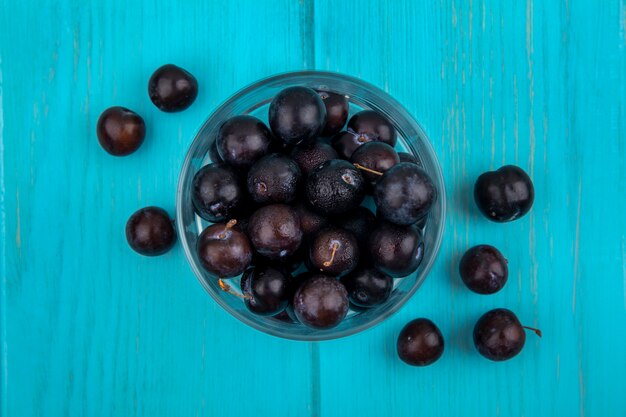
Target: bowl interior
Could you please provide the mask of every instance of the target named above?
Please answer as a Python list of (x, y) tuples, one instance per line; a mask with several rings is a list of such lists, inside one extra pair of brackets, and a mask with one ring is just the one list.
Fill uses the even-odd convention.
[[(299, 72), (280, 75), (262, 80), (238, 92), (218, 108), (207, 120), (199, 130), (187, 154), (180, 176), (177, 197), (177, 222), (180, 238), (191, 267), (204, 288), (221, 306), (238, 319), (256, 329), (278, 337), (299, 340), (325, 340), (347, 336), (376, 325), (400, 309), (423, 282), (432, 266), (440, 247), (443, 232), (445, 215), (445, 192), (442, 174), (437, 158), (425, 134), (418, 124), (399, 103), (382, 90), (357, 79), (334, 73), (316, 72)], [(267, 123), (268, 108), (273, 97), (282, 89), (297, 85), (345, 94), (349, 98), (351, 115), (363, 109), (374, 109), (389, 118), (398, 132), (397, 150), (410, 153), (417, 157), (423, 167), (430, 175), (438, 191), (438, 196), (428, 216), (423, 230), (425, 251), (423, 260), (416, 272), (405, 278), (395, 279), (393, 293), (386, 302), (374, 308), (358, 313), (351, 310), (348, 316), (335, 328), (323, 330), (312, 329), (298, 323), (290, 323), (274, 318), (255, 315), (248, 310), (241, 299), (220, 289), (217, 278), (202, 269), (195, 250), (197, 239), (204, 228), (211, 224), (195, 214), (191, 201), (191, 188), (193, 177), (201, 167), (211, 162), (209, 151), (222, 121), (239, 114), (252, 114)], [(239, 277), (227, 280), (233, 290), (239, 291)], [(371, 200), (365, 204), (373, 208)]]

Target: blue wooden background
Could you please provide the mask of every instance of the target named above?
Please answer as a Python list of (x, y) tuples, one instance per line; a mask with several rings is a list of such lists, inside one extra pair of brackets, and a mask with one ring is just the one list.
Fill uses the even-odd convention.
[[(403, 416), (625, 416), (626, 410), (626, 1), (502, 1), (488, 0), (392, 1), (323, 0), (233, 1), (54, 1), (0, 0), (0, 57), (1, 397), (1, 416)], [(444, 245), (431, 277), (401, 312), (374, 329), (346, 339), (316, 344), (281, 340), (250, 330), (225, 313), (205, 294), (188, 267), (180, 246), (159, 259), (140, 258), (127, 247), (123, 232), (126, 218), (140, 206), (161, 205), (173, 214), (175, 190), (182, 160), (195, 132), (207, 115), (237, 89), (268, 75), (300, 69), (331, 70), (357, 76), (390, 92), (414, 114), (429, 134), (443, 166), (449, 203)], [(503, 226), (480, 217), (470, 197), (474, 180), (481, 172), (510, 163), (520, 165), (532, 175), (538, 195), (530, 216)], [(495, 307), (511, 307), (525, 323), (543, 329), (543, 339), (529, 334), (524, 353), (507, 363), (493, 363), (479, 357), (471, 344), (471, 328), (481, 313)], [(455, 270), (463, 250), (478, 243), (496, 244), (509, 259), (511, 278), (504, 290), (494, 296), (478, 296), (462, 286)], [(148, 134), (142, 149), (127, 158), (112, 158), (99, 147), (94, 128), (100, 111), (113, 104), (136, 109), (146, 119)], [(162, 114), (149, 101), (145, 87), (152, 70), (170, 61), (194, 73), (202, 87), (195, 105), (181, 114)], [(447, 342), (444, 358), (429, 368), (406, 367), (395, 356), (395, 336), (408, 319), (426, 315), (440, 325)]]

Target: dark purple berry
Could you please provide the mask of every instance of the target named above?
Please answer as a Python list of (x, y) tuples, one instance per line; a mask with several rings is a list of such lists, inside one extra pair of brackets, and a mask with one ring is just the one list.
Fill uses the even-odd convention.
[(464, 254), (460, 262), (460, 274), (463, 281), (471, 291), (481, 294), (492, 294), (497, 292), (506, 284), (508, 276), (508, 270), (507, 261), (495, 247), (488, 245), (479, 245), (471, 248)]
[(320, 139), (316, 139), (303, 143), (296, 147), (291, 152), (291, 156), (298, 164), (302, 170), (303, 174), (307, 175), (323, 163), (330, 160), (338, 158), (338, 155), (334, 148), (325, 141)]
[(260, 159), (252, 166), (248, 172), (247, 181), (247, 188), (249, 193), (254, 201), (261, 204), (280, 203), (287, 203), (291, 202), (295, 199), (302, 174), (298, 164), (292, 159), (284, 155), (275, 153), (265, 156)]
[(490, 311), (481, 316), (474, 327), (473, 338), (475, 346), (480, 354), (486, 358), (495, 361), (504, 361), (512, 358), (521, 352), (524, 346), (526, 338), (524, 328), (534, 331), (540, 337), (542, 332), (537, 329), (523, 326), (515, 314), (508, 309), (498, 308)]
[(309, 257), (311, 265), (316, 270), (328, 275), (337, 276), (346, 274), (353, 270), (358, 264), (360, 257), (358, 243), (354, 235), (346, 230), (332, 227), (328, 227), (319, 232), (310, 243), (309, 248)]
[(170, 250), (176, 241), (176, 233), (173, 226), (173, 223), (166, 211), (157, 207), (146, 207), (135, 212), (128, 220), (125, 228), (126, 238), (131, 248), (138, 253), (147, 256), (155, 256), (163, 254)]
[(242, 276), (240, 283), (246, 307), (252, 312), (259, 315), (265, 316), (278, 314), (287, 307), (291, 293), (291, 284), (290, 275), (281, 270), (266, 266), (258, 266), (247, 269)]
[(365, 195), (365, 185), (363, 176), (353, 165), (346, 161), (340, 160), (332, 160), (324, 163), (318, 167), (308, 176), (306, 184), (306, 194), (308, 202), (313, 208), (319, 212), (327, 215), (331, 215), (344, 213), (358, 207), (363, 200)]
[(278, 260), (286, 258), (295, 253), (301, 244), (303, 234), (300, 225), (300, 220), (296, 212), (292, 207), (282, 204), (274, 204), (259, 208), (250, 218), (248, 228), (250, 239), (256, 250), (262, 255), (272, 260)]
[(106, 109), (100, 116), (97, 123), (97, 134), (99, 142), (103, 149), (110, 154), (116, 156), (126, 156), (136, 151), (142, 145), (145, 135), (145, 124), (143, 119), (136, 113), (126, 108), (117, 106)]
[(248, 115), (239, 115), (226, 120), (221, 126), (217, 135), (216, 144), (219, 154), (223, 161), (235, 167), (245, 169), (250, 167), (259, 159), (269, 153), (272, 143), (272, 138), (271, 133), (265, 124), (260, 120), (255, 117)]
[(364, 135), (374, 141), (379, 141), (384, 142), (393, 147), (395, 146), (397, 139), (395, 128), (392, 124), (386, 117), (375, 111), (371, 110), (364, 110), (352, 116), (348, 123), (348, 129), (360, 135)]
[(366, 308), (370, 308), (383, 303), (389, 298), (393, 289), (394, 282), (392, 277), (374, 268), (360, 268), (341, 278), (341, 281), (346, 288), (350, 302), (358, 307)]
[(227, 223), (217, 223), (210, 226), (203, 230), (197, 241), (197, 253), (201, 264), (206, 271), (215, 275), (219, 278), (227, 278), (237, 276), (244, 272), (250, 264), (252, 260), (253, 252), (252, 247), (248, 238), (245, 234), (237, 225), (236, 220), (231, 220)]
[(415, 366), (427, 366), (437, 361), (442, 355), (444, 351), (444, 339), (438, 327), (430, 320), (423, 318), (419, 318), (410, 322), (403, 328), (398, 337), (397, 344), (397, 353), (401, 360), (410, 365)]
[(437, 191), (432, 181), (426, 172), (415, 164), (405, 163), (400, 163), (388, 170), (376, 183), (374, 190), (374, 200), (377, 207), (377, 215), (389, 221), (401, 225), (407, 225), (414, 224), (428, 213), (436, 198)]
[[(400, 162), (399, 156), (391, 146), (383, 142), (369, 142), (358, 148), (352, 155), (351, 159), (354, 164), (358, 164), (367, 169), (362, 171), (362, 175), (373, 184), (381, 178), (380, 173), (384, 174), (388, 170)], [(368, 170), (376, 171), (376, 174)]]
[(320, 91), (319, 94), (323, 101), (326, 109), (327, 118), (326, 123), (322, 132), (322, 136), (332, 136), (341, 130), (346, 123), (349, 111), (349, 102), (347, 97), (341, 94), (323, 91)]
[(371, 233), (367, 242), (369, 255), (368, 259), (374, 267), (394, 277), (398, 278), (407, 276), (413, 273), (420, 265), (424, 254), (424, 245), (421, 232), (414, 226), (402, 226), (384, 221), (379, 221)]
[(320, 329), (328, 329), (337, 326), (346, 316), (349, 308), (349, 304), (346, 289), (339, 281), (326, 275), (319, 274), (313, 276), (303, 283), (296, 292), (294, 297), (293, 304), (294, 311), (296, 316), (299, 321), (309, 327)]
[(210, 164), (203, 167), (195, 174), (192, 185), (192, 203), (196, 212), (200, 217), (212, 222), (220, 222), (232, 218), (241, 208), (246, 199), (237, 174), (229, 167), (223, 164)]
[(496, 222), (507, 222), (515, 220), (525, 215), (531, 208), (534, 201), (534, 186), (529, 176), (519, 167), (512, 165), (506, 165), (495, 171), (487, 172), (479, 176), (475, 184), (474, 191), (474, 199), (480, 211), (489, 219)]
[(198, 92), (198, 83), (194, 76), (182, 68), (171, 64), (167, 64), (157, 69), (150, 78), (148, 86), (148, 92), (151, 100), (157, 108), (165, 112), (179, 112), (189, 107), (196, 99)]
[(315, 90), (307, 87), (296, 86), (284, 89), (274, 97), (269, 108), (269, 124), (275, 136), (281, 141), (287, 144), (296, 145), (303, 141), (309, 140), (319, 136), (326, 123), (326, 109), (322, 100)]

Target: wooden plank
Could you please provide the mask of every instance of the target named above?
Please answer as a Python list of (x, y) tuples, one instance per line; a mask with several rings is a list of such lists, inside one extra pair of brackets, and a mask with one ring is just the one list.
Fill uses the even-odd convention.
[[(346, 340), (323, 344), (320, 349), (321, 415), (598, 415), (623, 413), (625, 405), (616, 378), (624, 375), (626, 360), (618, 354), (626, 347), (624, 281), (625, 237), (624, 98), (626, 72), (624, 50), (624, 3), (596, 6), (583, 2), (537, 2), (447, 1), (435, 2), (383, 2), (375, 1), (315, 2), (316, 67), (356, 75), (387, 90), (404, 104), (424, 126), (438, 152), (446, 180), (449, 210), (446, 235), (438, 263), (424, 286), (400, 313), (375, 329)], [(528, 217), (507, 225), (492, 224), (479, 215), (472, 201), (473, 182), (479, 174), (511, 162), (529, 170), (538, 191), (535, 206)], [(523, 355), (507, 363), (490, 363), (476, 354), (471, 341), (472, 327), (479, 315), (494, 307), (511, 307), (524, 322), (541, 327), (546, 335), (540, 340), (530, 334)], [(459, 281), (457, 270), (459, 257), (470, 245), (487, 242), (500, 248), (510, 261), (510, 283), (497, 295), (481, 296), (470, 293)], [(440, 325), (447, 342), (446, 353), (440, 363), (425, 369), (410, 369), (395, 357), (395, 337), (410, 318), (428, 316)]]
[[(123, 230), (127, 217), (139, 207), (159, 204), (174, 213), (175, 191), (182, 160), (196, 130), (215, 106), (244, 85), (277, 72), (299, 69), (306, 63), (304, 21), (308, 12), (306, 5), (287, 1), (260, 3), (161, 1), (96, 3), (74, 2), (9, 2), (1, 15), (0, 59), (3, 234), (3, 345), (2, 416), (135, 415), (306, 415), (311, 407), (310, 346), (272, 338), (249, 329), (223, 312), (198, 285), (179, 246), (158, 260), (139, 257), (126, 246)], [(94, 126), (101, 110), (113, 104), (127, 106), (141, 113), (147, 122), (148, 137), (140, 150), (128, 158), (112, 158), (98, 146)], [(154, 69), (168, 61), (182, 66), (197, 76), (202, 90), (192, 108), (180, 114), (162, 114), (150, 103), (146, 91), (147, 80)]]

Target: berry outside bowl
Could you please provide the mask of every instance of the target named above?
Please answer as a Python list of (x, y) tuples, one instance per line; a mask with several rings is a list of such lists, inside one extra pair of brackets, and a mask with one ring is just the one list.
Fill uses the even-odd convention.
[[(177, 193), (177, 227), (186, 256), (193, 271), (203, 287), (216, 302), (240, 321), (258, 330), (274, 336), (295, 340), (310, 341), (328, 340), (352, 335), (377, 325), (398, 311), (418, 289), (432, 268), (440, 247), (444, 229), (446, 202), (444, 182), (438, 159), (426, 135), (415, 119), (396, 100), (380, 89), (358, 79), (340, 74), (327, 72), (308, 71), (282, 74), (261, 80), (239, 91), (218, 107), (202, 125), (187, 153), (180, 175)], [(196, 251), (196, 242), (202, 230), (210, 224), (195, 214), (191, 200), (192, 178), (201, 167), (211, 162), (210, 149), (221, 123), (234, 115), (251, 114), (267, 123), (268, 108), (273, 97), (281, 90), (292, 86), (303, 86), (344, 94), (349, 98), (351, 115), (363, 109), (375, 110), (386, 116), (394, 125), (398, 133), (397, 150), (412, 153), (431, 177), (438, 191), (438, 196), (428, 216), (423, 230), (425, 251), (423, 260), (417, 271), (407, 277), (395, 280), (392, 295), (385, 303), (361, 313), (350, 311), (348, 315), (337, 327), (321, 330), (309, 328), (299, 323), (290, 323), (271, 317), (258, 316), (249, 311), (241, 298), (223, 291), (218, 284), (218, 278), (202, 269)], [(234, 291), (239, 291), (239, 277), (225, 280)]]

